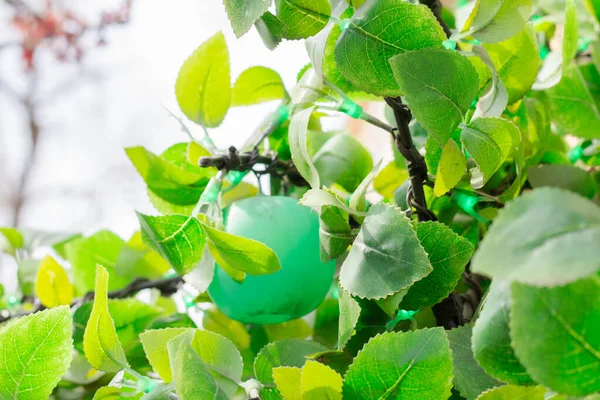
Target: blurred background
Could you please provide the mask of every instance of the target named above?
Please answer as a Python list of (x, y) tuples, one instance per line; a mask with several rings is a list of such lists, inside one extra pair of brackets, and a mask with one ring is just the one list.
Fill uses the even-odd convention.
[[(0, 0), (0, 226), (14, 226), (57, 231), (90, 233), (105, 227), (126, 238), (139, 226), (133, 209), (152, 214), (156, 213), (148, 200), (144, 183), (124, 153), (123, 147), (141, 145), (158, 154), (174, 143), (188, 140), (178, 123), (163, 107), (180, 116), (174, 93), (174, 84), (180, 65), (200, 44), (220, 30), (227, 38), (231, 60), (232, 82), (243, 69), (256, 65), (264, 65), (278, 71), (288, 87), (293, 87), (299, 70), (309, 62), (303, 42), (283, 42), (273, 53), (265, 47), (255, 29), (240, 39), (235, 39), (221, 0), (146, 0), (140, 1), (105, 0)], [(210, 132), (218, 147), (241, 144), (274, 105), (268, 103), (258, 106), (231, 109), (223, 125)], [(198, 127), (189, 122), (190, 129), (198, 131)]]

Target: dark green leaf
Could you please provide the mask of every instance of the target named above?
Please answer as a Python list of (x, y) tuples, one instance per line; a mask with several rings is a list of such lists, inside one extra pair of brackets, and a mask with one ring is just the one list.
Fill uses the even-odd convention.
[(341, 285), (351, 294), (362, 298), (377, 299), (385, 297), (409, 287), (429, 274), (433, 270), (425, 252), (409, 220), (401, 210), (392, 206), (380, 204), (370, 209), (350, 252), (341, 268), (340, 279)]

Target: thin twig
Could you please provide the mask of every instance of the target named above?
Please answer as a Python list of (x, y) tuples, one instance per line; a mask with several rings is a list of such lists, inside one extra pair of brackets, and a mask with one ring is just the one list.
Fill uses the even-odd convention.
[[(113, 299), (121, 299), (131, 297), (138, 293), (140, 291), (146, 289), (156, 289), (160, 291), (162, 296), (170, 296), (177, 292), (177, 291), (184, 281), (182, 276), (177, 276), (173, 277), (154, 280), (150, 280), (143, 278), (137, 278), (128, 285), (121, 289), (114, 291), (108, 293), (108, 298)], [(30, 312), (5, 316), (0, 313), (0, 324), (10, 319), (25, 316), (46, 309), (45, 305), (39, 304)], [(72, 307), (76, 307), (86, 302), (93, 300), (95, 296), (95, 292), (89, 292), (82, 297), (75, 299), (70, 306)]]

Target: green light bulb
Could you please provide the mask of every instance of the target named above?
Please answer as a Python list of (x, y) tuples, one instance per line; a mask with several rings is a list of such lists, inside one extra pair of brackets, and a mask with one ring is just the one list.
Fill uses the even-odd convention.
[(264, 324), (280, 323), (301, 317), (312, 311), (322, 302), (330, 288), (335, 270), (335, 262), (322, 263), (320, 259), (319, 228), (318, 215), (309, 208), (299, 205), (294, 198), (279, 196), (258, 196), (239, 201), (234, 203), (224, 211), (224, 224), (228, 232), (262, 242), (274, 250), (280, 260), (282, 269), (272, 274), (257, 276), (247, 275), (243, 283), (237, 283), (217, 265), (214, 278), (208, 290), (211, 297), (220, 310), (231, 318), (245, 323)]

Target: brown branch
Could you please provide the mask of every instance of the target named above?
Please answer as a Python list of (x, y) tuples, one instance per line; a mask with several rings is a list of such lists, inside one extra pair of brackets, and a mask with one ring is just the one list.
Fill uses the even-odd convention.
[[(108, 298), (113, 299), (122, 299), (134, 296), (140, 291), (146, 289), (158, 289), (163, 296), (170, 296), (177, 292), (184, 281), (182, 276), (177, 276), (169, 278), (152, 280), (144, 278), (137, 278), (128, 285), (121, 289), (114, 291), (108, 293)], [(28, 315), (46, 309), (41, 303), (30, 312), (12, 315), (4, 310), (0, 311), (0, 324), (11, 319)], [(88, 292), (86, 295), (73, 301), (70, 306), (75, 307), (79, 306), (84, 303), (93, 300), (95, 296), (95, 292)]]

